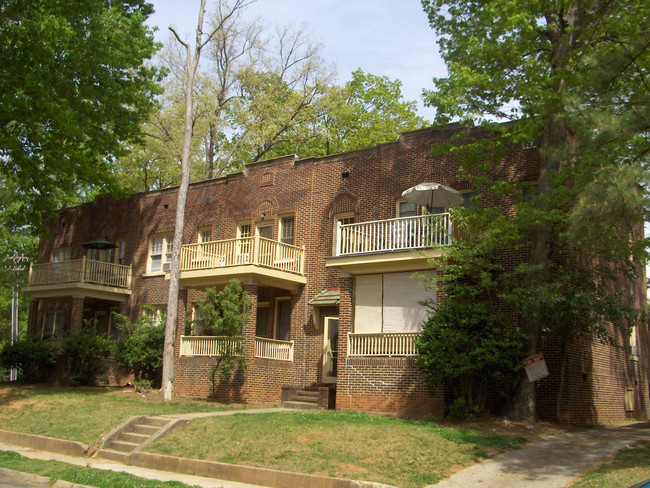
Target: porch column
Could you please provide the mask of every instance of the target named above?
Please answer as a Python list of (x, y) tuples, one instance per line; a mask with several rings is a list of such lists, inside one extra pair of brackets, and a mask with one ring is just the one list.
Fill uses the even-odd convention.
[(69, 333), (73, 333), (80, 330), (83, 324), (83, 316), (84, 296), (72, 296), (72, 302), (70, 318), (70, 324)]
[(347, 358), (348, 334), (352, 331), (354, 318), (353, 309), (353, 292), (354, 278), (348, 274), (341, 273), (340, 286), (339, 321), (338, 354), (337, 391), (336, 410), (343, 410), (350, 409), (351, 392), (350, 391), (350, 379), (347, 367)]
[(246, 362), (251, 365), (254, 359), (256, 326), (257, 316), (259, 285), (257, 281), (249, 280), (242, 282), (242, 284), (244, 289), (248, 294), (252, 302), (251, 309), (249, 313), (249, 318), (242, 331), (243, 337), (243, 342)]

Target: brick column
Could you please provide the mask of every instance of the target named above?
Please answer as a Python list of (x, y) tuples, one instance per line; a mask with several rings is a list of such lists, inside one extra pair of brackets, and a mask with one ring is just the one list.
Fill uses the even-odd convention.
[(252, 302), (251, 308), (249, 312), (249, 318), (242, 331), (245, 359), (249, 366), (245, 373), (245, 383), (243, 386), (243, 396), (248, 398), (248, 379), (251, 372), (254, 359), (255, 338), (257, 317), (257, 310), (259, 290), (259, 282), (251, 280), (242, 282), (243, 288), (248, 294)]
[(340, 281), (339, 327), (338, 348), (337, 394), (336, 399), (336, 409), (341, 410), (350, 409), (350, 379), (347, 364), (347, 345), (348, 333), (352, 332), (353, 324), (353, 277), (342, 274)]
[(84, 297), (77, 296), (73, 296), (72, 301), (70, 317), (70, 324), (69, 333), (72, 333), (76, 331), (80, 330), (83, 324), (83, 315)]

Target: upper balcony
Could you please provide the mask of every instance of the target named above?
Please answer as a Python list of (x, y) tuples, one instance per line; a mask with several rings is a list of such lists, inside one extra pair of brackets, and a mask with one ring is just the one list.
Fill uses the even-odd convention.
[(85, 257), (80, 259), (41, 264), (33, 264), (30, 268), (28, 285), (22, 289), (36, 298), (43, 298), (67, 296), (80, 296), (124, 302), (131, 293), (131, 286), (132, 270), (131, 266), (86, 259)]
[(257, 236), (184, 245), (181, 250), (180, 271), (180, 282), (183, 286), (199, 288), (225, 284), (233, 278), (241, 280), (254, 280), (263, 286), (270, 286), (295, 291), (306, 282), (304, 269), (305, 253), (304, 247), (299, 247)]
[(449, 213), (441, 213), (349, 224), (338, 224), (336, 231), (335, 255), (326, 259), (326, 267), (333, 267), (352, 274), (381, 273), (395, 271), (411, 271), (425, 268), (429, 259), (441, 257), (444, 252), (441, 247), (450, 245), (452, 238), (452, 225)]

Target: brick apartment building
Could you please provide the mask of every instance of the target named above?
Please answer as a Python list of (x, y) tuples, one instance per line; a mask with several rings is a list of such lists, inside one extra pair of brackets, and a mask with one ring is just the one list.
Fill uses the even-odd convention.
[[(178, 328), (175, 349), (175, 396), (206, 398), (212, 389), (207, 375), (220, 339), (201, 335), (200, 325), (187, 323), (195, 317), (194, 305), (208, 287), (223, 287), (231, 278), (239, 279), (255, 304), (244, 332), (248, 369), (236, 372), (218, 391), (220, 400), (255, 403), (278, 403), (307, 395), (299, 390), (316, 384), (321, 406), (410, 416), (443, 414), (444, 391), (428, 392), (414, 363), (414, 340), (427, 311), (418, 301), (433, 296), (412, 273), (436, 274), (435, 261), (442, 258), (451, 223), (446, 208), (433, 218), (400, 197), (404, 190), (423, 181), (444, 183), (471, 197), (471, 183), (457, 177), (458, 164), (452, 157), (431, 155), (431, 144), (446, 141), (459, 128), (453, 125), (439, 130), (426, 129), (403, 134), (398, 141), (363, 150), (324, 157), (300, 159), (293, 155), (248, 165), (242, 172), (190, 185), (181, 262)], [(116, 200), (106, 197), (61, 212), (48, 223), (52, 239), (40, 241), (39, 264), (32, 265), (27, 292), (31, 294), (30, 329), (35, 334), (61, 338), (80, 325), (83, 319), (96, 318), (99, 331), (114, 337), (113, 310), (134, 318), (146, 312), (159, 321), (165, 314), (168, 291), (168, 271), (176, 209), (177, 187)], [(629, 416), (648, 417), (649, 399), (648, 326), (636, 328), (632, 338), (621, 338), (621, 349), (587, 341), (572, 351), (565, 390), (565, 418), (580, 421), (601, 421)], [(513, 148), (495, 171), (522, 182), (536, 179), (537, 156), (535, 149)], [(550, 376), (538, 383), (540, 416), (552, 418), (554, 394), (543, 394), (558, 388), (552, 345), (547, 340)], [(81, 244), (104, 238), (118, 246), (108, 250), (86, 250)], [(642, 278), (632, 285), (641, 309), (645, 307), (645, 285)]]

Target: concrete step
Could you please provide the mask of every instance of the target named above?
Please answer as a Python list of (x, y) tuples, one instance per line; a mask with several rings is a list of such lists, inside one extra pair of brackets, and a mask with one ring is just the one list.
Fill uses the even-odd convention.
[(117, 440), (125, 441), (133, 443), (139, 445), (143, 443), (152, 436), (148, 434), (143, 434), (135, 432), (130, 431), (128, 432), (124, 432), (120, 433)]
[(105, 447), (109, 449), (126, 453), (129, 453), (136, 449), (139, 445), (139, 443), (127, 442), (129, 441), (115, 440), (112, 439), (106, 443)]
[(95, 453), (94, 457), (117, 462), (124, 462), (128, 453), (117, 451), (110, 449), (104, 448), (99, 450)]
[(130, 427), (130, 431), (135, 433), (142, 434), (149, 436), (153, 435), (159, 431), (161, 427), (157, 426), (141, 424), (135, 424)]
[(170, 420), (161, 418), (149, 417), (145, 417), (139, 421), (139, 424), (144, 425), (159, 427), (163, 427), (167, 425), (172, 421)]
[(288, 408), (301, 409), (305, 410), (309, 410), (320, 409), (317, 403), (310, 402), (296, 401), (283, 401), (283, 407)]
[(293, 400), (298, 401), (316, 403), (318, 403), (319, 399), (319, 392), (312, 392), (302, 390), (304, 391), (297, 391), (294, 396)]

